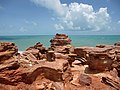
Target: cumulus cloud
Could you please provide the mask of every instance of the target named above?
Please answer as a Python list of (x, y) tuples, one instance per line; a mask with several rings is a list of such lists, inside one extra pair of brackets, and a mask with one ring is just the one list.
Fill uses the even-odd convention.
[(109, 24), (111, 20), (111, 19), (107, 11), (107, 8), (101, 8), (97, 11), (94, 10), (92, 6), (92, 5), (85, 4), (81, 3), (80, 4), (75, 2), (73, 3), (68, 4), (70, 5), (65, 4), (61, 4), (60, 0), (33, 0), (31, 1), (35, 3), (35, 4), (40, 5), (54, 11), (58, 15), (56, 19), (59, 22), (54, 25), (57, 30), (79, 30), (83, 31), (90, 30), (94, 31), (107, 30), (109, 27), (110, 29)]
[[(79, 3), (81, 4), (75, 3), (71, 3), (68, 7), (68, 9), (66, 15), (62, 17), (59, 17), (59, 22), (58, 26), (59, 24), (61, 28), (61, 25), (63, 27), (65, 28), (63, 29), (74, 30), (81, 30), (83, 31), (88, 30), (99, 31), (105, 29), (107, 29), (109, 25), (110, 21), (110, 17), (108, 13), (107, 12), (107, 8), (100, 8), (99, 11), (95, 12), (92, 6), (90, 5)], [(60, 29), (60, 28), (56, 28), (56, 29)]]

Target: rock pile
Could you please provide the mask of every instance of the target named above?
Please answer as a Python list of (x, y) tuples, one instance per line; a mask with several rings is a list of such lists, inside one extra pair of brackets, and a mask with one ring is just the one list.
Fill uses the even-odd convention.
[[(39, 43), (38, 43), (34, 46), (29, 48), (24, 52), (20, 55), (18, 52), (18, 50), (14, 43), (11, 43), (1, 42), (1, 49), (0, 55), (4, 57), (1, 57), (1, 60), (5, 60), (4, 64), (3, 62), (1, 62), (0, 67), (0, 89), (5, 90), (20, 90), (18, 89), (24, 90), (28, 89), (29, 90), (61, 90), (62, 87), (63, 89), (64, 82), (67, 82), (71, 80), (72, 79), (72, 75), (70, 71), (70, 67), (68, 61), (64, 59), (55, 59), (51, 61), (53, 62), (49, 62), (49, 60), (47, 60), (47, 53), (50, 53), (50, 51), (47, 51), (43, 45)], [(43, 58), (41, 58), (42, 55), (46, 56)], [(9, 56), (9, 58), (6, 58), (6, 56)], [(6, 55), (6, 52), (10, 52), (8, 53)], [(2, 48), (5, 48), (4, 51)], [(7, 50), (6, 48), (7, 46)], [(4, 56), (3, 54), (4, 52)]]
[(120, 42), (118, 42), (113, 45), (117, 46), (120, 46)]
[[(18, 50), (14, 43), (8, 42), (0, 42), (0, 90), (120, 90), (120, 47), (119, 42), (114, 45), (96, 45), (96, 47), (75, 47), (75, 48), (71, 45), (71, 41), (69, 37), (67, 35), (63, 34), (56, 34), (56, 35), (51, 41), (51, 48), (47, 49), (39, 42), (37, 43), (33, 46), (26, 49), (26, 51), (21, 54), (18, 53)], [(80, 64), (75, 64), (78, 63)]]
[(109, 45), (98, 45), (95, 47), (76, 47), (75, 50), (74, 50), (78, 57), (79, 57), (85, 60), (89, 66), (91, 70), (92, 69), (102, 71), (109, 70), (113, 68), (112, 65), (114, 62), (119, 61), (119, 52), (120, 48), (119, 46)]
[(71, 45), (71, 40), (67, 35), (63, 34), (56, 34), (54, 38), (50, 40), (51, 44), (51, 45), (50, 49), (54, 50), (56, 52), (66, 54), (66, 53), (70, 53), (72, 48), (73, 48)]
[(9, 59), (15, 55), (18, 54), (18, 50), (14, 43), (10, 42), (1, 42), (0, 45), (0, 63), (4, 62), (5, 60)]
[(14, 69), (19, 67), (19, 64), (17, 60), (15, 60), (15, 58), (18, 54), (18, 50), (16, 46), (15, 47), (15, 43), (9, 42), (0, 42), (0, 71), (6, 69), (6, 68), (9, 69)]
[(23, 56), (25, 59), (32, 60), (38, 60), (43, 59), (47, 56), (45, 56), (47, 50), (46, 49), (43, 45), (43, 43), (42, 45), (39, 41), (38, 43), (35, 43), (37, 44), (31, 47), (27, 48), (25, 52), (23, 52)]

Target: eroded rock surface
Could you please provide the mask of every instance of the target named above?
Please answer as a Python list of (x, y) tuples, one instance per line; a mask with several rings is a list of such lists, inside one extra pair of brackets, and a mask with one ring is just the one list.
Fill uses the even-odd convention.
[(73, 51), (73, 45), (72, 47), (71, 42), (72, 40), (65, 34), (56, 34), (54, 38), (50, 40), (51, 44), (51, 45), (50, 49), (54, 50), (56, 52), (60, 53), (67, 54)]
[(47, 49), (39, 42), (37, 43), (33, 46), (26, 49), (26, 51), (21, 54), (18, 53), (18, 50), (14, 43), (10, 42), (1, 42), (0, 45), (0, 90), (120, 90), (120, 47), (119, 42), (114, 44), (115, 45), (96, 45), (96, 47), (75, 47), (75, 48), (71, 45), (71, 41), (69, 37), (67, 35), (63, 34), (56, 34), (54, 38), (50, 41), (51, 43), (51, 47)]
[(26, 49), (26, 51), (22, 53), (24, 58), (30, 60), (38, 60), (43, 59), (47, 56), (45, 55), (47, 50), (45, 50), (47, 49), (43, 46), (44, 45), (39, 42), (37, 43), (33, 46)]

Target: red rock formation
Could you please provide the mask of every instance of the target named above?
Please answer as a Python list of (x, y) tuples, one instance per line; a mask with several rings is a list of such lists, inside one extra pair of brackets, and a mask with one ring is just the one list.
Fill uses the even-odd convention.
[(67, 54), (65, 53), (70, 53), (73, 49), (73, 47), (71, 45), (71, 40), (67, 35), (63, 34), (56, 34), (54, 38), (50, 40), (51, 44), (50, 50), (51, 49), (55, 51), (55, 52), (62, 53)]
[[(45, 89), (52, 90), (50, 89), (58, 90), (62, 90), (60, 89), (64, 88), (64, 82), (69, 82), (72, 78), (72, 73), (71, 75), (69, 64), (67, 60), (63, 59), (56, 58), (53, 62), (45, 61), (46, 60), (38, 61), (36, 63), (36, 59), (38, 54), (39, 53), (43, 54), (43, 48), (41, 49), (37, 43), (37, 46), (27, 49), (22, 55), (22, 56), (16, 54), (17, 52), (15, 53), (15, 57), (13, 52), (11, 56), (11, 52), (10, 52), (6, 54), (6, 50), (5, 52), (4, 50), (5, 54), (2, 59), (3, 59), (3, 61), (7, 54), (9, 57), (10, 58), (6, 58), (6, 60), (0, 64), (0, 89), (5, 90), (20, 90), (18, 89), (27, 90), (25, 89), (32, 90), (30, 89), (35, 90)], [(10, 48), (9, 51), (12, 51)], [(45, 55), (47, 54), (45, 53), (44, 53)], [(2, 53), (3, 55), (3, 50)], [(26, 55), (26, 59), (25, 57)], [(58, 83), (55, 83), (56, 82)]]
[[(26, 88), (25, 86), (24, 87), (25, 89), (29, 88), (29, 90), (30, 90), (31, 86), (35, 83), (33, 82), (37, 82), (37, 80), (40, 80), (42, 82), (41, 80), (47, 78), (45, 79), (49, 79), (45, 82), (46, 81), (43, 81), (47, 84), (48, 81), (51, 82), (65, 82), (63, 81), (69, 82), (67, 81), (71, 80), (72, 76), (70, 72), (69, 65), (67, 61), (65, 60), (57, 60), (53, 62), (42, 61), (38, 62), (40, 63), (32, 66), (30, 66), (26, 68), (21, 67), (17, 69), (11, 70), (8, 71), (8, 70), (1, 71), (0, 76), (0, 83), (3, 84), (9, 85), (8, 89), (9, 88), (12, 86), (13, 86), (15, 87), (11, 90), (15, 90), (14, 88), (18, 87), (21, 82), (23, 82), (23, 85), (30, 85), (32, 85)], [(38, 87), (36, 88), (40, 88), (42, 87)], [(35, 90), (36, 90), (35, 88), (37, 87), (34, 87)], [(43, 87), (45, 88), (44, 85)], [(63, 87), (58, 87), (61, 88)]]
[(90, 76), (83, 74), (81, 74), (78, 79), (79, 79), (79, 82), (80, 84), (89, 86), (92, 82), (92, 80)]
[[(56, 34), (56, 36), (51, 41), (51, 45), (50, 50), (47, 51), (43, 45), (39, 43), (38, 43), (32, 47), (28, 48), (24, 53), (20, 55), (17, 48), (14, 43), (5, 42), (1, 42), (0, 45), (0, 90), (119, 90), (120, 88), (120, 78), (117, 76), (120, 76), (120, 46), (116, 45), (117, 46), (109, 45), (98, 45), (95, 47), (78, 47), (74, 50), (71, 44), (71, 41), (66, 34)], [(82, 64), (79, 62), (75, 62), (73, 61), (80, 60), (81, 60)], [(87, 62), (85, 66), (83, 62)], [(73, 64), (73, 62), (76, 63), (77, 64)]]
[(9, 59), (17, 54), (18, 54), (18, 50), (14, 43), (10, 42), (0, 42), (0, 63), (4, 62), (5, 60)]
[(40, 50), (38, 51), (42, 54), (45, 54), (46, 52), (46, 48), (43, 46), (44, 45), (39, 42), (37, 43), (32, 47), (27, 48), (26, 51), (33, 49), (35, 49)]
[(117, 42), (113, 45), (117, 46), (120, 46), (120, 42)]
[(52, 39), (50, 40), (51, 44), (51, 47), (58, 46), (70, 45), (71, 44), (71, 40), (70, 39), (67, 35), (63, 34), (56, 34), (56, 36)]
[(23, 58), (27, 59), (28, 60), (38, 60), (42, 59), (46, 57), (46, 55), (45, 55), (47, 50), (46, 49), (43, 45), (43, 43), (42, 45), (39, 41), (38, 43), (35, 43), (37, 44), (32, 47), (27, 48), (25, 52), (23, 52)]
[(79, 57), (83, 59), (85, 59), (85, 60), (92, 70), (93, 69), (102, 71), (106, 70), (109, 70), (113, 67), (111, 66), (115, 58), (115, 54), (112, 50), (115, 48), (111, 45), (97, 45), (97, 47), (79, 47), (75, 48), (74, 52), (75, 50), (75, 52), (78, 56)]
[(113, 62), (113, 60), (110, 55), (109, 55), (106, 53), (90, 53), (89, 56), (88, 64), (90, 69), (102, 71), (108, 70), (112, 69), (112, 66), (111, 66)]
[(19, 67), (19, 64), (15, 57), (18, 55), (18, 50), (14, 43), (10, 42), (0, 42), (0, 71), (6, 69), (15, 69)]

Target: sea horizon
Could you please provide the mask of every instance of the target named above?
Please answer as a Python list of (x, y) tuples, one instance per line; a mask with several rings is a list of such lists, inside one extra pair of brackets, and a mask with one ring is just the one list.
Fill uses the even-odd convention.
[[(17, 36), (11, 35), (13, 36), (0, 36), (0, 42), (14, 42), (18, 48), (20, 52), (21, 51), (25, 51), (26, 48), (33, 46), (38, 42), (41, 42), (46, 48), (50, 47), (50, 41), (53, 37), (54, 38), (55, 35), (20, 35), (22, 36), (16, 35)], [(76, 47), (85, 46), (89, 46), (94, 47), (98, 44), (104, 44), (115, 45), (113, 44), (119, 41), (120, 41), (120, 35), (68, 35), (72, 41), (71, 44)]]

